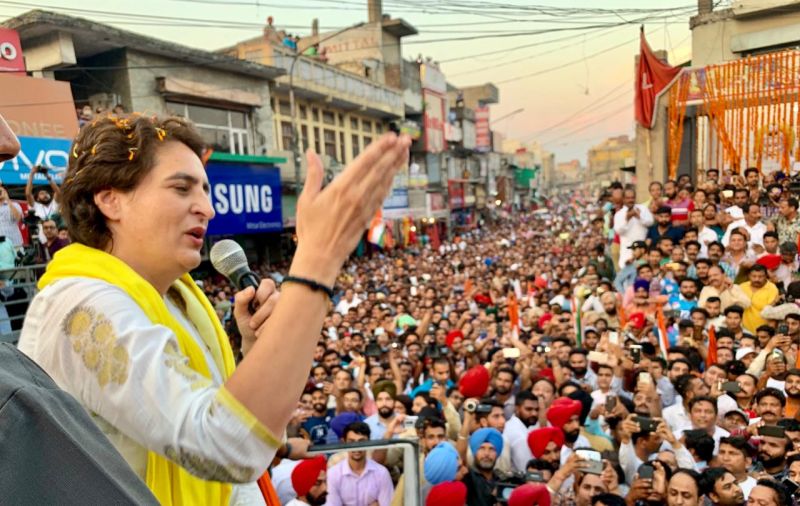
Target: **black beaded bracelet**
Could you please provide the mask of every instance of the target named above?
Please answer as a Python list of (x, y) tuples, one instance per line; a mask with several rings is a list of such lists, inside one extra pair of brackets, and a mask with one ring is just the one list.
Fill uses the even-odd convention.
[(303, 285), (309, 288), (314, 291), (320, 291), (326, 294), (328, 298), (332, 300), (334, 296), (334, 289), (310, 279), (300, 277), (292, 276), (284, 276), (282, 283), (294, 283)]

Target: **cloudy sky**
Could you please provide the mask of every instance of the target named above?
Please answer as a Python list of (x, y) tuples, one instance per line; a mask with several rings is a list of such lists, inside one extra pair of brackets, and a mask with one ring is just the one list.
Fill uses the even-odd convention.
[[(449, 82), (457, 86), (494, 82), (500, 88), (500, 103), (492, 106), (491, 116), (498, 119), (521, 108), (525, 111), (493, 123), (493, 128), (512, 138), (540, 141), (562, 161), (578, 158), (584, 163), (587, 149), (609, 136), (632, 133), (634, 58), (638, 51), (638, 27), (643, 22), (652, 48), (668, 50), (671, 63), (681, 63), (691, 59), (689, 17), (696, 13), (696, 0), (427, 0), (383, 0), (383, 12), (402, 18), (418, 28), (420, 34), (404, 39), (403, 56), (413, 58), (420, 54), (440, 62)], [(303, 35), (309, 33), (312, 19), (318, 17), (321, 31), (338, 29), (367, 20), (366, 0), (143, 0), (129, 1), (45, 0), (29, 2), (0, 0), (0, 17), (7, 18), (35, 8), (58, 11), (203, 49), (217, 49), (260, 34), (267, 16), (273, 16), (276, 26)]]

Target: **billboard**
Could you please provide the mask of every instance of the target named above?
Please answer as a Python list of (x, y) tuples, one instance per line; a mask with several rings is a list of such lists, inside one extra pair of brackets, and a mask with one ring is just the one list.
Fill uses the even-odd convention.
[(224, 163), (211, 160), (206, 167), (211, 189), (211, 200), (216, 214), (209, 224), (208, 235), (219, 235), (246, 234), (269, 232), (280, 232), (283, 228), (281, 198), (280, 170), (276, 167), (245, 163)]
[(488, 152), (492, 150), (492, 142), (490, 128), (490, 111), (488, 106), (483, 106), (475, 108), (475, 135), (476, 139), (475, 146), (475, 150), (479, 152)]
[(424, 151), (431, 153), (442, 153), (445, 149), (445, 127), (447, 123), (446, 118), (446, 101), (445, 97), (429, 90), (423, 90), (424, 114), (423, 120), (424, 124)]
[(0, 28), (0, 73), (7, 74), (24, 76), (26, 70), (19, 36), (15, 29)]

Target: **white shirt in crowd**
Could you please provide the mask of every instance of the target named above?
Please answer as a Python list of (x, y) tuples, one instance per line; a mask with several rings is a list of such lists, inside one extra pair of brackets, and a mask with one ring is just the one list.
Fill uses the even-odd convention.
[(524, 423), (515, 415), (506, 422), (503, 433), (503, 438), (510, 448), (510, 456), (512, 464), (515, 470), (524, 472), (526, 469), (527, 462), (533, 458), (531, 451), (527, 443), (528, 434), (533, 430), (538, 427), (538, 423), (531, 427), (526, 427)]
[(742, 228), (746, 230), (750, 237), (748, 244), (749, 251), (753, 253), (753, 246), (758, 245), (763, 247), (763, 236), (767, 229), (766, 225), (762, 221), (757, 222), (754, 226), (750, 227), (744, 218), (733, 222), (728, 226), (721, 242), (727, 248), (729, 243), (731, 232), (738, 228)]
[(359, 298), (354, 296), (353, 300), (349, 303), (344, 297), (340, 300), (335, 309), (336, 312), (345, 315), (351, 308), (355, 308), (362, 302)]
[(619, 235), (620, 241), (619, 267), (623, 268), (631, 257), (633, 253), (629, 248), (635, 241), (644, 241), (647, 235), (648, 227), (653, 224), (653, 216), (647, 207), (642, 204), (635, 204), (634, 208), (639, 211), (639, 217), (634, 217), (629, 220), (627, 218), (628, 208), (624, 206), (614, 214), (613, 227), (614, 231)]

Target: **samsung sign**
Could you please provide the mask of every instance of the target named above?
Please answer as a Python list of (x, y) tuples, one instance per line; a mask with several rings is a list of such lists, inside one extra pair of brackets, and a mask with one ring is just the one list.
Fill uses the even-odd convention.
[(211, 199), (216, 215), (209, 225), (208, 235), (245, 234), (282, 231), (280, 170), (276, 167), (242, 163), (225, 163), (211, 160), (207, 165), (207, 173), (211, 187)]

